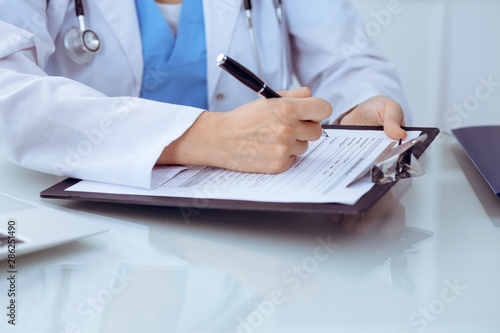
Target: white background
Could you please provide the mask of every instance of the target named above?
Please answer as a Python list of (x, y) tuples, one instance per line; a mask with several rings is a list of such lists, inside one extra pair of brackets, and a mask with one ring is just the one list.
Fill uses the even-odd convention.
[[(397, 65), (413, 116), (413, 126), (437, 126), (444, 130), (463, 126), (500, 124), (500, 87), (496, 87), (487, 99), (481, 100), (475, 97), (476, 88), (481, 84), (479, 77), (487, 79), (491, 75), (494, 82), (500, 82), (500, 0), (400, 0), (402, 9), (400, 13), (392, 16), (389, 24), (381, 28), (379, 33), (374, 35), (373, 40), (387, 57)], [(389, 0), (352, 0), (367, 23), (376, 21), (372, 12), (379, 12), (388, 9)], [(463, 104), (468, 103), (461, 113), (452, 110), (455, 104)], [(488, 92), (481, 88), (482, 93)]]

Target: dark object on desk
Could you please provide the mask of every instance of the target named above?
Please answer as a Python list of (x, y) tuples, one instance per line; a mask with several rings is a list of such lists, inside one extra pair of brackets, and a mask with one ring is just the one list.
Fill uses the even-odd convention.
[[(67, 179), (41, 192), (41, 198), (78, 200), (128, 204), (173, 207), (180, 207), (182, 210), (192, 208), (259, 211), (316, 213), (355, 214), (361, 214), (367, 211), (393, 187), (396, 183), (391, 183), (380, 185), (376, 185), (353, 205), (349, 205), (332, 203), (280, 203), (217, 199), (200, 199), (194, 200), (191, 198), (169, 197), (134, 195), (120, 195), (101, 193), (64, 191), (81, 180), (75, 179)], [(435, 128), (415, 128), (409, 127), (405, 130), (412, 131), (420, 131), (428, 136), (425, 142), (415, 147), (413, 154), (418, 159), (439, 133), (439, 129)], [(361, 130), (378, 130), (383, 131), (383, 127), (377, 126), (350, 126), (328, 125), (323, 128), (330, 129)]]
[(470, 127), (455, 129), (452, 131), (470, 158), (496, 195), (500, 197), (500, 125), (498, 126), (488, 126)]

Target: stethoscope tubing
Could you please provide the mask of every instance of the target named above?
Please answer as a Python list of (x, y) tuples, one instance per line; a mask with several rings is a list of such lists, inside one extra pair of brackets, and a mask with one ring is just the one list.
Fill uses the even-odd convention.
[[(90, 53), (95, 54), (99, 48), (100, 42), (98, 35), (94, 31), (85, 29), (84, 10), (83, 0), (74, 0), (75, 4), (75, 13), (79, 24), (80, 38), (82, 49), (78, 53), (82, 54), (80, 61), (74, 61), (78, 63), (86, 63), (91, 60)], [(282, 0), (274, 0), (276, 15), (280, 29), (282, 78), (281, 77), (282, 90), (286, 90), (289, 86), (288, 71), (288, 48), (286, 23), (282, 7)], [(245, 13), (250, 40), (253, 50), (258, 72), (261, 78), (265, 79), (263, 72), (257, 39), (253, 23), (252, 6), (252, 0), (243, 0), (243, 6)], [(97, 47), (90, 47), (87, 43), (87, 39), (84, 37), (88, 35), (92, 36), (92, 41), (97, 43)], [(78, 55), (73, 55), (72, 59), (75, 60), (74, 57), (78, 57)], [(71, 43), (66, 43), (69, 45), (75, 45)]]
[[(288, 71), (288, 45), (286, 37), (287, 33), (286, 24), (282, 7), (282, 0), (274, 0), (275, 9), (280, 31), (281, 55), (281, 67), (282, 71), (281, 86), (282, 90), (287, 90), (289, 86)], [(252, 8), (252, 0), (243, 0), (243, 6), (247, 21), (247, 26), (249, 33), (250, 43), (251, 41), (258, 72), (260, 77), (265, 80), (260, 59), (258, 44), (253, 23)]]

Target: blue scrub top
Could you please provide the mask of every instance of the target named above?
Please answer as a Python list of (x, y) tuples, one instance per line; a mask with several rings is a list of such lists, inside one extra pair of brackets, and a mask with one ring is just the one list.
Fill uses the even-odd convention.
[(144, 70), (140, 97), (163, 102), (190, 106), (207, 109), (208, 105), (205, 30), (202, 0), (183, 0), (177, 35), (176, 39), (174, 35), (154, 0), (135, 0), (141, 33), (144, 64)]

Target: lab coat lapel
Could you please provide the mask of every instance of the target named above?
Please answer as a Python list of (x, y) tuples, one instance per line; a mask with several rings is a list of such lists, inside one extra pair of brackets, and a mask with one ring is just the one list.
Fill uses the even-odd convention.
[(222, 71), (216, 64), (216, 58), (221, 53), (227, 53), (235, 29), (235, 25), (243, 2), (239, 0), (203, 0), (205, 20), (205, 25), (207, 49), (207, 78), (209, 106), (214, 97), (214, 93)]
[(134, 0), (95, 0), (122, 47), (123, 51), (126, 55), (129, 61), (136, 84), (136, 94), (139, 95), (142, 81), (143, 67), (142, 45), (141, 41), (140, 30)]

